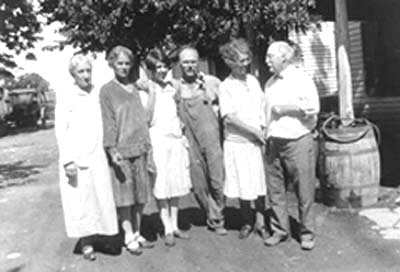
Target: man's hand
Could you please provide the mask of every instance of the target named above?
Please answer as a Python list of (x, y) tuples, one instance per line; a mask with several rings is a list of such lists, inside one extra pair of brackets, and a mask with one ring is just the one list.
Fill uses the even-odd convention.
[(272, 107), (271, 110), (273, 114), (278, 116), (282, 115), (282, 110), (281, 106), (276, 105)]

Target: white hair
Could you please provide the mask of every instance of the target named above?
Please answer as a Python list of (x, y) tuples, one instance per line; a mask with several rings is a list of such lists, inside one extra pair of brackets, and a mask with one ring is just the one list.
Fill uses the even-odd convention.
[(69, 71), (72, 76), (74, 76), (74, 74), (75, 70), (78, 65), (84, 63), (88, 63), (92, 68), (92, 59), (88, 56), (84, 54), (80, 53), (76, 54), (74, 54), (71, 58), (69, 64)]
[(184, 53), (189, 52), (193, 52), (197, 57), (198, 58), (199, 58), (199, 54), (197, 49), (195, 47), (189, 46), (185, 46), (181, 48), (179, 52), (179, 61), (183, 60), (182, 59), (182, 55), (183, 57)]
[(268, 47), (267, 54), (276, 55), (280, 56), (282, 58), (287, 61), (292, 59), (294, 55), (295, 51), (292, 46), (290, 46), (287, 42), (283, 41), (275, 41)]

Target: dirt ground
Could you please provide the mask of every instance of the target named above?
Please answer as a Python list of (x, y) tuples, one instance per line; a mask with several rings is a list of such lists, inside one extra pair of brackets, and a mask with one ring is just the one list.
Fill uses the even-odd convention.
[[(310, 252), (303, 252), (295, 239), (272, 248), (265, 247), (260, 238), (254, 235), (243, 241), (238, 239), (239, 218), (236, 200), (229, 201), (226, 211), (228, 235), (224, 237), (218, 237), (204, 226), (202, 216), (191, 195), (184, 197), (180, 214), (181, 226), (189, 231), (192, 238), (187, 241), (178, 241), (174, 248), (166, 248), (161, 238), (157, 235), (160, 225), (154, 202), (147, 207), (144, 222), (144, 232), (148, 239), (155, 241), (156, 245), (154, 249), (147, 250), (140, 256), (133, 256), (123, 250), (118, 255), (99, 254), (96, 261), (90, 263), (82, 260), (81, 256), (72, 253), (77, 241), (66, 238), (58, 186), (57, 151), (53, 129), (46, 130), (21, 132), (0, 139), (0, 271), (14, 272), (23, 271), (35, 272), (60, 271), (223, 271), (389, 271), (400, 271), (400, 240), (385, 240), (372, 228), (372, 223), (365, 218), (358, 215), (358, 211), (340, 211), (317, 204), (317, 232), (318, 238), (316, 248)], [(295, 218), (294, 199), (291, 199), (291, 208)]]

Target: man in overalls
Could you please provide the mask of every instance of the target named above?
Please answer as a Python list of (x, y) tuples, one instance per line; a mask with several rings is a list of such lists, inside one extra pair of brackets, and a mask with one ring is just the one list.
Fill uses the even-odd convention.
[(182, 72), (182, 78), (174, 82), (174, 85), (177, 90), (176, 99), (179, 116), (184, 125), (184, 131), (189, 143), (190, 169), (194, 194), (200, 206), (206, 213), (208, 227), (213, 230), (219, 235), (226, 235), (227, 231), (224, 227), (224, 219), (223, 215), (224, 201), (223, 188), (224, 176), (223, 157), (220, 136), (218, 113), (216, 106), (218, 102), (218, 89), (220, 81), (215, 77), (208, 75), (199, 72), (198, 65), (199, 58), (197, 50), (191, 47), (184, 47), (179, 54), (180, 67)]

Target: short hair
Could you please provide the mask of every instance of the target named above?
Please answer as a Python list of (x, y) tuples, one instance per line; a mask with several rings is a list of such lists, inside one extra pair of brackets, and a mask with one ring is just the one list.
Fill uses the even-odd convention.
[(151, 71), (155, 71), (157, 63), (161, 62), (163, 63), (167, 66), (169, 66), (169, 61), (165, 53), (162, 49), (158, 48), (153, 48), (148, 54), (145, 59), (145, 63), (147, 68)]
[(284, 59), (284, 60), (289, 61), (293, 58), (294, 54), (294, 50), (292, 46), (290, 46), (287, 42), (283, 41), (276, 41), (272, 43), (271, 43), (267, 50), (267, 54), (272, 54), (277, 55)]
[(124, 46), (119, 45), (114, 47), (113, 47), (109, 53), (108, 52), (107, 60), (110, 67), (113, 67), (114, 63), (118, 57), (122, 54), (124, 54), (128, 57), (132, 64), (133, 65), (135, 60), (134, 56), (131, 50), (128, 48)]
[(237, 38), (232, 40), (224, 45), (220, 46), (219, 51), (222, 56), (223, 59), (227, 65), (231, 67), (232, 66), (238, 62), (239, 58), (239, 54), (247, 54), (250, 58), (251, 60), (252, 56), (252, 53), (248, 44), (245, 39), (241, 38)]
[(181, 56), (184, 51), (191, 51), (196, 53), (199, 58), (199, 55), (198, 50), (194, 47), (190, 45), (185, 45), (180, 48), (178, 56), (179, 56), (179, 61), (181, 60)]
[(74, 74), (75, 70), (78, 65), (84, 63), (88, 63), (92, 68), (92, 59), (87, 55), (81, 52), (77, 52), (79, 53), (75, 53), (71, 58), (69, 64), (69, 71), (72, 76), (74, 76)]

